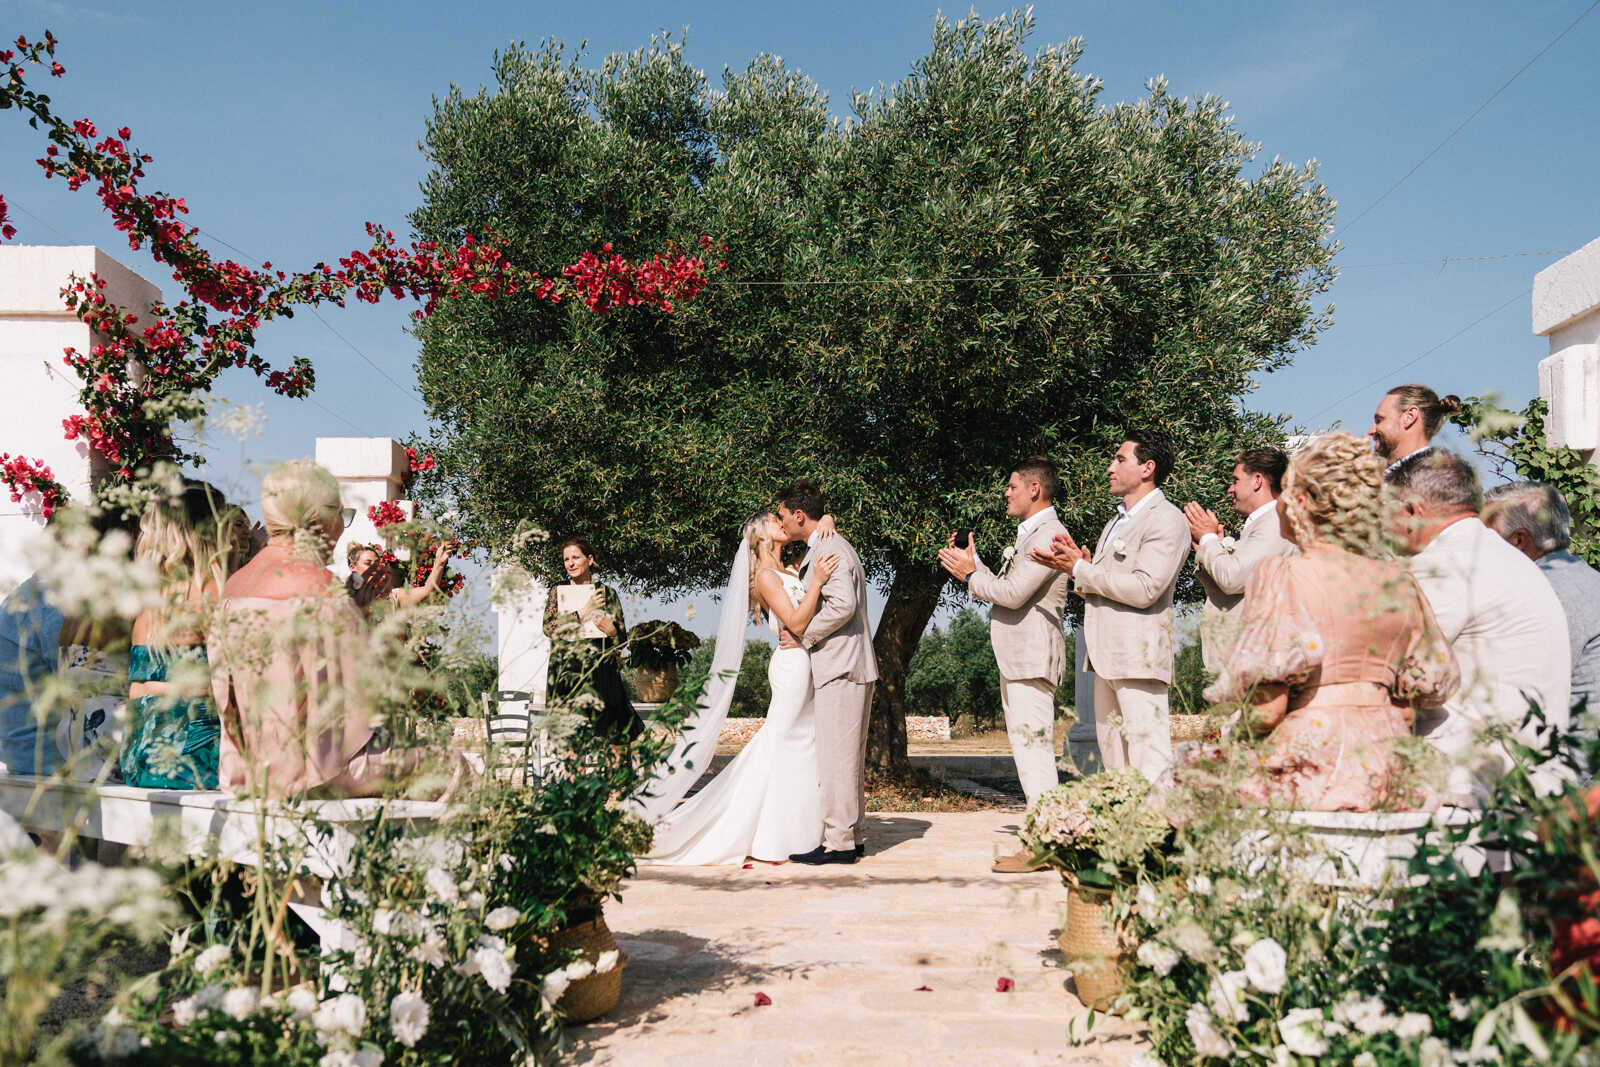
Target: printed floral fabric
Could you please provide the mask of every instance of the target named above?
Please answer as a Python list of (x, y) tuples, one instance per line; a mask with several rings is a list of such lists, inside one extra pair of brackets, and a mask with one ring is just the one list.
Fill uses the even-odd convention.
[[(146, 695), (128, 701), (128, 726), (119, 757), (119, 769), (124, 783), (145, 788), (191, 789), (216, 789), (218, 784), (220, 721), (209, 698), (166, 695)], [(166, 681), (172, 664), (183, 657), (205, 664), (206, 650), (200, 646), (160, 649), (135, 644), (130, 650), (129, 681)]]

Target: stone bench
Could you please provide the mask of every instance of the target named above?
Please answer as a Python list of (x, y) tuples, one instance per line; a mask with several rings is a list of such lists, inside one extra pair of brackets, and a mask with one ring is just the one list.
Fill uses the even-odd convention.
[[(1281, 815), (1291, 825), (1305, 828), (1314, 842), (1320, 846), (1325, 856), (1312, 860), (1311, 877), (1318, 884), (1341, 889), (1379, 890), (1407, 885), (1410, 880), (1408, 863), (1424, 840), (1439, 840), (1446, 829), (1474, 825), (1481, 815), (1475, 810), (1444, 806), (1437, 811), (1357, 812), (1292, 811)], [(1472, 875), (1487, 866), (1495, 870), (1503, 869), (1505, 856), (1469, 844), (1457, 850), (1456, 857)]]
[(154, 789), (17, 775), (0, 774), (0, 810), (34, 833), (59, 834), (68, 832), (121, 846), (147, 846), (169, 832), (188, 856), (213, 856), (248, 866), (259, 866), (263, 843), (298, 850), (300, 866), (314, 877), (315, 885), (299, 886), (288, 907), (318, 935), (324, 953), (355, 946), (352, 932), (326, 914), (325, 883), (348, 868), (354, 828), (371, 822), (381, 812), (423, 835), (445, 814), (443, 802), (368, 798), (301, 802), (292, 806), (243, 800), (225, 792)]

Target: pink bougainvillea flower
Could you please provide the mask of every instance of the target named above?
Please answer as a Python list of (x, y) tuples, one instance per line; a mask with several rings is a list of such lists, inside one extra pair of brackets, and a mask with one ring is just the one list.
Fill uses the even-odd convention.
[(754, 997), (754, 1006), (759, 1007), (766, 1006), (770, 1006), (772, 1002), (771, 998), (763, 992), (757, 992)]
[(1008, 977), (998, 977), (996, 984), (996, 992), (1003, 993), (1011, 992), (1014, 988), (1014, 981)]

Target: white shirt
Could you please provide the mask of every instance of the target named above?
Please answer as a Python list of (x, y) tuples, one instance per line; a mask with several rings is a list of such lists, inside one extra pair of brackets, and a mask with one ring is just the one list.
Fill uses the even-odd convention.
[(1429, 444), (1389, 463), (1385, 470), (1384, 475), (1386, 479), (1413, 458), (1432, 451), (1433, 446)]
[(1109, 538), (1124, 521), (1143, 507), (1153, 498), (1159, 495), (1160, 490), (1152, 490), (1142, 498), (1131, 508), (1127, 507), (1125, 500), (1118, 505), (1116, 515), (1111, 525), (1105, 532), (1104, 537)]
[(1053, 521), (1058, 517), (1053, 505), (1045, 508), (1020, 523), (1017, 528), (1017, 543), (1024, 541), (1029, 534), (1040, 525), (1048, 521)]
[[(1241, 533), (1259, 519), (1268, 514), (1276, 511), (1278, 500), (1274, 499), (1252, 511), (1246, 518), (1241, 527)], [(1207, 533), (1201, 537), (1199, 544), (1204, 544), (1209, 539), (1216, 540), (1219, 536), (1215, 533)]]

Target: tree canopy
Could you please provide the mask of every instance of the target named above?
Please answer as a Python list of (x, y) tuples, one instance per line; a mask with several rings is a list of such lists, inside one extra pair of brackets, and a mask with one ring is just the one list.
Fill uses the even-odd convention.
[(436, 431), (437, 492), (460, 508), (472, 537), (506, 550), (525, 524), (593, 537), (614, 574), (658, 594), (721, 583), (742, 522), (793, 477), (814, 478), (890, 600), (875, 636), (883, 675), (873, 721), (874, 763), (903, 755), (904, 668), (947, 583), (934, 558), (953, 526), (972, 526), (990, 560), (1013, 535), (998, 496), (1011, 465), (1033, 452), (1053, 456), (1063, 471), (1058, 511), (1073, 534), (1092, 538), (1114, 506), (1103, 469), (1128, 425), (1161, 428), (1175, 440), (1179, 462), (1168, 495), (1219, 505), (1236, 450), (1280, 437), (1281, 419), (1242, 406), (1260, 375), (1283, 365), (1332, 320), (1312, 304), (1333, 280), (1332, 203), (1310, 164), (1258, 163), (1220, 98), (1175, 99), (1158, 78), (1141, 99), (1106, 105), (1076, 41), (1027, 52), (1031, 16), (1015, 13), (990, 21), (936, 19), (929, 51), (902, 81), (853, 95), (851, 118), (832, 117), (825, 94), (774, 56), (759, 56), (714, 87), (669, 38), (589, 66), (554, 41), (497, 55), (494, 87), (438, 100), (423, 144), (433, 166), (412, 223), (433, 241), (492, 229), (515, 262), (565, 262), (607, 240), (628, 256), (676, 242), (709, 258), (707, 290), (670, 316), (632, 307), (598, 316), (524, 297), (447, 304), (421, 325), (420, 380)]

